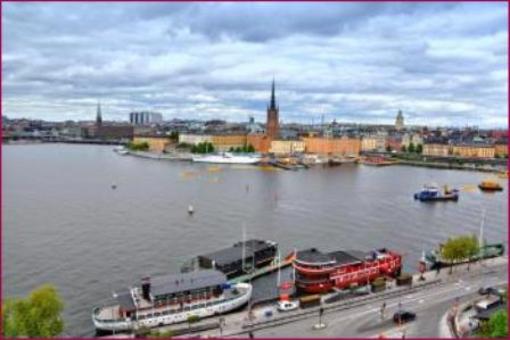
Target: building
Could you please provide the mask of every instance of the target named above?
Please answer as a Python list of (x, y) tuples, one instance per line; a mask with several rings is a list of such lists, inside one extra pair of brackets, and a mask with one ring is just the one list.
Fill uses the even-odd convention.
[(445, 157), (449, 156), (451, 152), (451, 148), (449, 144), (443, 143), (426, 143), (423, 145), (423, 149), (422, 154), (425, 156), (434, 156)]
[(402, 137), (400, 136), (389, 136), (386, 140), (386, 148), (389, 148), (391, 151), (396, 150), (394, 151), (399, 151), (401, 150), (402, 142)]
[(272, 140), (279, 138), (279, 109), (276, 104), (275, 93), (275, 82), (273, 78), (270, 104), (267, 109), (266, 131), (266, 135)]
[(361, 148), (361, 140), (357, 138), (347, 138), (349, 137), (335, 138), (313, 137), (311, 138), (303, 138), (305, 145), (305, 152), (318, 154), (325, 155), (332, 155), (355, 156), (359, 155)]
[(243, 134), (242, 135), (236, 134), (221, 134), (217, 135), (211, 135), (211, 142), (216, 150), (221, 151), (227, 151), (231, 148), (244, 147), (247, 143), (247, 136)]
[(361, 151), (385, 151), (386, 145), (386, 137), (387, 136), (378, 134), (376, 135), (366, 136), (362, 137), (361, 142)]
[(494, 158), (495, 154), (495, 149), (493, 145), (483, 144), (471, 144), (467, 143), (465, 144), (461, 144), (453, 145), (452, 150), (452, 154), (455, 156), (467, 158)]
[(95, 125), (87, 127), (82, 130), (82, 137), (89, 138), (99, 139), (104, 140), (113, 140), (132, 139), (134, 134), (133, 126), (122, 124), (118, 125), (110, 124), (103, 123), (102, 117), (102, 113), (100, 103), (98, 103), (97, 107), (96, 116), (96, 120)]
[(301, 140), (271, 140), (271, 146), (269, 152), (273, 153), (276, 155), (287, 155), (297, 153), (303, 153), (305, 150), (305, 142)]
[(256, 152), (265, 153), (269, 152), (271, 145), (271, 140), (267, 135), (263, 134), (248, 134), (247, 137), (247, 144), (253, 146)]
[(212, 143), (212, 135), (200, 134), (194, 134), (180, 133), (179, 136), (178, 140), (179, 144), (182, 144), (197, 145), (201, 143), (207, 142)]
[(507, 158), (508, 156), (508, 144), (507, 142), (503, 142), (497, 141), (494, 146), (495, 150), (495, 156), (498, 157), (503, 157)]
[(141, 143), (145, 143), (146, 142), (149, 146), (149, 151), (162, 153), (172, 142), (168, 136), (135, 136), (133, 140), (135, 144)]
[(398, 131), (402, 130), (404, 127), (404, 118), (401, 110), (400, 109), (397, 115), (395, 125), (395, 129)]
[(154, 112), (131, 112), (129, 115), (129, 119), (131, 124), (134, 125), (144, 125), (157, 124), (162, 123), (163, 119), (162, 114)]

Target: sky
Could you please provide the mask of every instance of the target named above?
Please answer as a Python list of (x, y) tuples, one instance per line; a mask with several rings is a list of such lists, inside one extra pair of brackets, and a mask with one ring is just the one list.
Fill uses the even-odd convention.
[(257, 121), (264, 122), (273, 76), (276, 82), (276, 94), (282, 122), (316, 123), (320, 120), (357, 123), (393, 124), (399, 108), (403, 111), (407, 125), (506, 127), (508, 114), (507, 29), (507, 3), (203, 3), (3, 3), (2, 24), (2, 114), (12, 118), (32, 118), (57, 121), (94, 119), (97, 103), (101, 101), (103, 120), (127, 120), (130, 111), (150, 110), (161, 112), (165, 119), (224, 119), (230, 121), (247, 121), (253, 115)]

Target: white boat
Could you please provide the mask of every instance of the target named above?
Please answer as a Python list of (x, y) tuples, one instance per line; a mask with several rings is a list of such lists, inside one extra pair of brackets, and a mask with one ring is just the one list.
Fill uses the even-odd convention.
[(127, 149), (123, 146), (118, 146), (114, 148), (113, 151), (121, 155), (125, 155), (129, 153)]
[(220, 154), (216, 154), (201, 156), (195, 156), (191, 158), (195, 162), (209, 163), (226, 164), (254, 164), (260, 162), (261, 156), (257, 154), (237, 155), (228, 152), (224, 152)]
[(92, 315), (92, 319), (96, 329), (102, 331), (116, 332), (121, 331), (131, 331), (144, 327), (159, 327), (175, 323), (186, 322), (191, 318), (196, 318), (200, 319), (229, 312), (237, 309), (248, 303), (252, 295), (252, 284), (244, 283), (230, 284), (222, 272), (215, 270), (202, 270), (200, 271), (165, 276), (152, 279), (148, 278), (143, 279), (140, 287), (133, 287), (113, 295), (117, 303), (111, 306), (94, 308)]

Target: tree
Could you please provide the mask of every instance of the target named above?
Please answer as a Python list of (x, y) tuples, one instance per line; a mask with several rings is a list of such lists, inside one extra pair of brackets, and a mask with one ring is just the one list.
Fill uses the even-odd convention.
[(392, 150), (391, 146), (389, 144), (388, 146), (387, 144), (386, 149), (387, 152), (391, 152)]
[(469, 272), (470, 268), (470, 264), (472, 260), (479, 252), (480, 251), (478, 239), (475, 234), (470, 236), (464, 236), (463, 239), (463, 243), (465, 248), (465, 255), (467, 259), (468, 257), (468, 264), (467, 269)]
[(2, 326), (3, 335), (7, 337), (52, 337), (60, 335), (64, 328), (64, 324), (60, 314), (63, 309), (63, 303), (55, 287), (51, 285), (47, 284), (39, 287), (31, 292), (27, 298), (6, 299), (2, 306)]
[(508, 338), (508, 312), (504, 309), (493, 314), (488, 321), (482, 323), (477, 335), (483, 338), (495, 337)]
[(404, 152), (406, 152), (406, 146), (404, 145), (401, 146), (401, 151)]
[(450, 275), (453, 271), (453, 265), (455, 261), (463, 257), (463, 253), (461, 243), (458, 238), (448, 238), (448, 239), (445, 244), (441, 247), (441, 256), (450, 263)]
[(190, 317), (189, 315), (187, 319), (188, 325), (188, 327), (191, 328), (191, 324), (198, 322), (200, 320), (199, 316), (195, 315), (190, 315)]
[(415, 151), (415, 147), (414, 143), (411, 142), (408, 147), (408, 152), (410, 153), (414, 153)]
[(247, 148), (248, 152), (252, 153), (255, 152), (255, 147), (254, 149), (253, 145), (249, 144)]
[(416, 149), (416, 153), (421, 154), (422, 154), (423, 150), (423, 145), (421, 144), (417, 144)]

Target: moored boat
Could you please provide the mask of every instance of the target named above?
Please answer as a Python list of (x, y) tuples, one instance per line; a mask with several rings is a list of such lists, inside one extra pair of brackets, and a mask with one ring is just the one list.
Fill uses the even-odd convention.
[(255, 164), (261, 162), (261, 156), (257, 154), (238, 155), (228, 152), (222, 152), (224, 153), (200, 156), (196, 156), (192, 157), (193, 162), (209, 163), (224, 164)]
[(217, 270), (206, 270), (196, 272), (143, 279), (141, 285), (114, 293), (116, 303), (110, 306), (94, 308), (92, 315), (93, 322), (97, 331), (108, 331), (112, 332), (131, 331), (144, 327), (157, 327), (176, 323), (185, 322), (191, 317), (199, 319), (235, 310), (247, 304), (251, 298), (252, 292), (252, 285), (247, 283), (229, 284), (225, 275)]
[(478, 186), (482, 191), (503, 191), (503, 188), (497, 181), (488, 179), (490, 180), (485, 180), (481, 182)]
[(335, 288), (343, 289), (351, 287), (351, 285), (365, 285), (382, 276), (399, 276), (402, 266), (402, 256), (396, 252), (385, 249), (381, 249), (369, 252), (353, 251), (338, 251), (327, 253), (323, 253), (313, 247), (312, 249), (297, 252), (293, 265), (296, 274), (295, 279), (296, 288), (300, 291), (313, 294), (321, 293), (325, 293)]
[(447, 201), (451, 200), (454, 201), (458, 201), (459, 197), (459, 189), (449, 189), (448, 186), (444, 186), (443, 190), (440, 190), (438, 186), (433, 184), (426, 184), (420, 192), (414, 194), (414, 199), (422, 202), (441, 201)]

